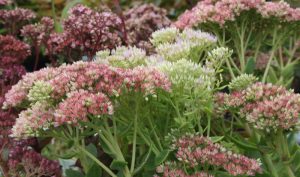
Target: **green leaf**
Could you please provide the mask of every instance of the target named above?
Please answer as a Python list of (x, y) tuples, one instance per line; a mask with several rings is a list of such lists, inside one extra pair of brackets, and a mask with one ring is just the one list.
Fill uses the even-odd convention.
[(113, 160), (111, 164), (110, 163), (110, 168), (116, 170), (120, 170), (124, 168), (128, 163), (126, 161), (118, 160)]
[[(83, 167), (85, 173), (87, 173), (92, 166), (94, 165), (94, 161), (91, 159), (90, 158), (90, 157), (79, 154), (81, 163)], [(85, 147), (88, 152), (97, 158), (97, 149), (95, 145), (91, 143), (90, 145), (89, 143), (89, 145)]]
[(271, 66), (268, 74), (267, 81), (271, 83), (276, 83), (278, 80), (278, 76), (277, 78), (276, 72)]
[(141, 164), (137, 167), (135, 168), (137, 169), (135, 169), (133, 174), (136, 174), (137, 173), (144, 167), (148, 160), (152, 151), (151, 152), (152, 148), (152, 145), (149, 149), (149, 150), (146, 155), (142, 161), (143, 162), (138, 163)]
[(290, 65), (286, 65), (282, 70), (281, 73), (284, 78), (289, 78), (293, 76), (294, 75), (294, 71), (295, 65), (293, 64), (288, 64)]
[(227, 136), (227, 138), (228, 138), (232, 141), (238, 146), (244, 149), (249, 150), (258, 150), (258, 149), (255, 145), (255, 144), (248, 142), (246, 142), (241, 139), (235, 138), (231, 136)]
[(246, 64), (245, 71), (246, 74), (253, 74), (254, 72), (255, 66), (255, 62), (253, 57), (249, 58)]
[(95, 145), (91, 143), (87, 146), (86, 145), (86, 150), (96, 157), (97, 157), (97, 149)]
[(95, 163), (94, 163), (89, 170), (85, 176), (86, 177), (98, 177), (102, 176), (102, 169)]
[(76, 170), (70, 169), (68, 169), (64, 172), (66, 173), (66, 177), (84, 177), (84, 175), (80, 172)]
[(225, 136), (213, 136), (215, 137), (210, 137), (211, 141), (214, 143), (221, 141), (224, 137)]
[(155, 165), (157, 166), (163, 163), (167, 158), (170, 152), (169, 150), (164, 150), (160, 152), (155, 158)]

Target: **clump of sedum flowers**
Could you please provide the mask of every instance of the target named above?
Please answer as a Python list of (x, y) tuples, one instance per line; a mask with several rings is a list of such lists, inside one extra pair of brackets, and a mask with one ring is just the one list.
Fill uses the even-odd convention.
[[(218, 94), (218, 102), (222, 103), (225, 109), (238, 110), (240, 116), (244, 118), (250, 124), (256, 129), (268, 132), (275, 132), (279, 129), (288, 130), (297, 127), (300, 108), (300, 95), (293, 92), (293, 90), (287, 90), (281, 86), (277, 86), (270, 84), (264, 84), (259, 82), (252, 84), (250, 80), (248, 80), (249, 85), (245, 88), (243, 88), (245, 84), (240, 82), (240, 86), (242, 86), (241, 90), (234, 91), (230, 94)], [(231, 83), (230, 86), (237, 85), (237, 83)], [(242, 76), (238, 79), (243, 79), (246, 77)], [(253, 79), (249, 75), (247, 79)]]
[[(244, 175), (253, 176), (257, 173), (261, 172), (260, 162), (256, 160), (240, 155), (228, 150), (224, 147), (217, 143), (213, 143), (210, 139), (196, 134), (188, 134), (174, 140), (172, 147), (176, 151), (176, 157), (178, 162), (167, 162), (163, 165), (157, 168), (157, 172), (163, 174), (163, 177), (175, 177), (176, 175), (182, 177), (190, 176), (189, 172), (192, 173), (191, 176), (215, 176), (212, 174), (208, 174), (204, 172), (207, 165), (212, 165), (216, 167), (224, 168), (227, 172), (233, 176)], [(197, 169), (197, 173), (193, 174), (193, 169)], [(199, 173), (199, 170), (204, 167), (203, 172)], [(182, 169), (182, 171), (179, 170)]]
[[(218, 38), (210, 33), (189, 28), (181, 30), (174, 27), (160, 29), (153, 33), (150, 40), (154, 48), (155, 53), (149, 55), (145, 50), (132, 46), (107, 47), (93, 48), (92, 41), (85, 46), (87, 50), (81, 50), (83, 44), (74, 39), (74, 49), (81, 49), (80, 59), (85, 51), (89, 61), (82, 61), (53, 68), (49, 67), (25, 75), (5, 96), (4, 109), (17, 108), (21, 110), (10, 135), (18, 139), (31, 137), (50, 138), (46, 149), (57, 158), (75, 159), (81, 168), (72, 171), (87, 176), (94, 170), (101, 168), (103, 174), (114, 177), (152, 176), (156, 173), (162, 176), (198, 177), (211, 176), (247, 176), (262, 175), (279, 177), (284, 176), (293, 177), (297, 175), (296, 160), (291, 154), (297, 152), (297, 145), (288, 138), (298, 126), (299, 96), (281, 86), (256, 82), (259, 78), (250, 74), (242, 74), (229, 67), (235, 64), (231, 58), (236, 56), (231, 49), (218, 45)], [(91, 14), (96, 22), (102, 15), (83, 6), (75, 6), (71, 11), (71, 15), (64, 26), (69, 26), (72, 34), (72, 27), (89, 22), (87, 14)], [(224, 82), (222, 72), (227, 70), (233, 79), (228, 84)], [(70, 23), (78, 20), (75, 16), (79, 18), (80, 24)], [(65, 33), (63, 39), (67, 39), (69, 34)], [(54, 38), (61, 42), (67, 42), (61, 39)], [(276, 165), (283, 167), (276, 170)], [(56, 149), (55, 144), (62, 148)], [(293, 144), (290, 150), (288, 144)], [(91, 33), (84, 33), (88, 37)]]
[[(234, 49), (234, 57), (226, 63), (228, 69), (231, 73), (232, 78), (243, 73), (255, 73), (263, 83), (267, 81), (276, 84), (290, 86), (293, 79), (293, 72), (299, 59), (296, 54), (297, 48), (298, 33), (295, 29), (299, 28), (300, 14), (300, 8), (291, 7), (286, 1), (270, 2), (263, 0), (255, 0), (251, 1), (245, 0), (222, 0), (218, 1), (210, 0), (199, 1), (195, 7), (182, 14), (173, 25), (181, 29), (195, 27), (200, 27), (209, 31), (218, 36), (218, 42), (225, 46), (229, 46)], [(256, 70), (254, 67), (255, 63), (257, 65)], [(268, 54), (263, 57), (262, 54)], [(291, 45), (286, 45), (288, 43)]]
[[(109, 100), (108, 96), (118, 95), (122, 94), (122, 89), (127, 89), (135, 91), (140, 91), (145, 93), (145, 95), (151, 94), (155, 94), (155, 89), (160, 88), (168, 91), (170, 86), (167, 77), (162, 73), (154, 69), (146, 68), (122, 69), (115, 68), (102, 64), (82, 62), (78, 62), (71, 65), (66, 65), (56, 68), (46, 68), (36, 72), (27, 74), (6, 94), (6, 102), (4, 102), (4, 107), (8, 108), (12, 106), (28, 106), (27, 110), (21, 112), (13, 129), (13, 136), (20, 137), (21, 135), (28, 136), (38, 133), (38, 130), (50, 128), (48, 126), (56, 126), (64, 124), (76, 124), (79, 120), (88, 121), (87, 114), (95, 115), (108, 114), (113, 114), (113, 107)], [(79, 104), (73, 104), (76, 100)]]

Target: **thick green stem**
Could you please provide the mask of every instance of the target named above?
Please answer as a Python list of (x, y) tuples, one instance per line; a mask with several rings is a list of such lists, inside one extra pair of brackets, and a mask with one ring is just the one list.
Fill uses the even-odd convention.
[[(110, 129), (107, 122), (105, 122), (103, 127), (102, 128), (103, 135), (100, 134), (101, 139), (103, 140), (110, 149), (112, 151), (113, 151), (116, 157), (114, 157), (118, 160), (125, 161), (125, 159), (120, 148), (117, 140), (116, 137), (114, 137), (110, 131)], [(124, 176), (127, 177), (131, 177), (131, 175), (128, 166), (126, 165), (122, 170)]]
[(138, 104), (139, 106), (138, 102), (135, 107), (134, 125), (133, 143), (132, 155), (131, 164), (130, 170), (131, 174), (133, 174), (135, 165), (136, 155), (136, 144), (137, 132), (138, 116)]
[(267, 166), (273, 177), (279, 177), (279, 176), (275, 167), (273, 163), (270, 155), (268, 154), (263, 154), (263, 158)]
[(107, 166), (100, 161), (93, 155), (87, 151), (83, 148), (81, 148), (82, 152), (83, 152), (89, 157), (96, 163), (105, 171), (112, 177), (117, 177), (117, 175), (112, 172)]
[(278, 144), (279, 142), (278, 146), (281, 147), (281, 155), (280, 153), (282, 162), (284, 165), (285, 169), (288, 176), (289, 177), (296, 177), (293, 171), (288, 163), (285, 163), (285, 161), (289, 161), (290, 159), (290, 154), (287, 141), (286, 137), (283, 133), (282, 130), (279, 130), (278, 135), (276, 138), (278, 138)]
[(288, 176), (289, 177), (296, 177), (293, 171), (292, 170), (289, 165), (286, 165), (285, 168), (287, 172)]
[(272, 50), (272, 51), (269, 59), (267, 65), (263, 76), (262, 81), (264, 84), (266, 82), (267, 76), (271, 66), (271, 64), (275, 54), (275, 49)]

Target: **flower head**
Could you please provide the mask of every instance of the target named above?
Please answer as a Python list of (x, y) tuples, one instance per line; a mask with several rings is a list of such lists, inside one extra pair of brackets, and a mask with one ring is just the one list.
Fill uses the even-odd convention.
[(146, 52), (142, 49), (141, 49), (134, 47), (129, 47), (121, 46), (123, 47), (118, 47), (115, 49), (111, 51), (111, 55), (109, 55), (109, 51), (107, 50), (97, 52), (96, 56), (98, 57), (97, 62), (104, 63), (108, 64), (115, 67), (128, 68), (132, 68), (137, 66), (144, 65), (146, 62)]
[(228, 86), (232, 91), (235, 90), (242, 90), (253, 84), (253, 83), (257, 81), (257, 78), (255, 76), (247, 74), (243, 74), (235, 78), (230, 82)]
[(179, 30), (177, 28), (173, 27), (167, 27), (169, 28), (164, 28), (156, 31), (151, 34), (151, 43), (155, 46), (159, 46), (161, 44), (167, 43), (171, 43), (175, 42), (176, 39), (179, 34)]
[(244, 175), (253, 176), (257, 173), (261, 172), (260, 162), (258, 160), (252, 159), (242, 155), (231, 152), (233, 151), (228, 150), (218, 143), (214, 143), (209, 139), (199, 135), (185, 135), (174, 142), (173, 146), (177, 151), (176, 156), (179, 161), (187, 165), (191, 168), (196, 168), (194, 167), (200, 166), (204, 164), (208, 164), (213, 166), (220, 167), (224, 168), (228, 173), (234, 176), (240, 175)]
[(199, 24), (210, 22), (220, 24), (218, 25), (223, 26), (228, 21), (234, 21), (238, 17), (239, 17), (241, 13), (246, 11), (253, 10), (263, 18), (276, 18), (280, 21), (300, 21), (300, 11), (298, 7), (297, 9), (290, 7), (289, 4), (283, 1), (277, 2), (267, 2), (263, 0), (256, 0), (252, 1), (246, 0), (221, 0), (219, 1), (201, 1), (192, 9), (187, 11), (180, 16), (178, 20), (174, 25), (179, 28), (183, 28), (195, 26)]
[(291, 90), (287, 90), (281, 86), (276, 86), (271, 84), (255, 83), (242, 90), (232, 92), (231, 94), (218, 94), (218, 105), (226, 109), (230, 109), (233, 108), (238, 111), (241, 117), (251, 124), (256, 129), (268, 132), (275, 132), (279, 129), (283, 129), (288, 130), (295, 128), (299, 122), (298, 118), (300, 110), (300, 95), (295, 93)]
[(69, 10), (69, 15), (67, 19), (63, 23), (64, 32), (69, 40), (69, 45), (74, 49), (80, 50), (84, 54), (81, 56), (86, 56), (91, 59), (97, 51), (105, 49), (112, 49), (117, 46), (121, 43), (121, 38), (119, 34), (120, 30), (121, 22), (120, 18), (117, 15), (110, 12), (97, 12), (83, 5), (79, 4)]
[(19, 64), (21, 63), (31, 54), (29, 45), (17, 39), (12, 36), (6, 35), (8, 36), (4, 36), (0, 35), (0, 65), (6, 66), (14, 64)]
[(127, 30), (128, 44), (134, 46), (144, 49), (148, 52), (152, 52), (153, 48), (150, 43), (149, 39), (152, 33), (157, 30), (165, 27), (170, 26), (171, 22), (167, 17), (167, 13), (166, 10), (158, 7), (153, 4), (145, 4), (141, 5), (138, 5), (124, 12), (125, 21), (125, 25)]
[(55, 115), (54, 125), (57, 126), (61, 125), (65, 123), (72, 124), (76, 124), (80, 121), (87, 121), (88, 119), (88, 115), (100, 116), (101, 115), (112, 115), (113, 113), (113, 108), (112, 104), (108, 98), (107, 96), (102, 93), (98, 93), (94, 94), (84, 90), (78, 90), (80, 91), (76, 91), (69, 93), (67, 98), (58, 105), (58, 109), (56, 110)]

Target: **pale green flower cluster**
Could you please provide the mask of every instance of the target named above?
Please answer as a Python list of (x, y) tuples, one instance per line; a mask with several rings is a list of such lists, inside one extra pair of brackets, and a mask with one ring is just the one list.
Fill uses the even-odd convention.
[(165, 60), (172, 61), (176, 61), (185, 58), (195, 61), (199, 61), (201, 53), (208, 49), (216, 43), (217, 39), (212, 35), (208, 33), (200, 31), (201, 30), (186, 29), (180, 33), (177, 28), (165, 28), (153, 33), (151, 42), (156, 48), (157, 53), (165, 58)]
[(111, 55), (108, 50), (105, 50), (97, 52), (96, 57), (96, 62), (108, 64), (115, 67), (129, 68), (133, 68), (137, 66), (144, 65), (146, 64), (146, 52), (142, 49), (141, 49), (134, 47), (128, 47), (123, 46), (119, 47), (115, 48), (117, 49), (112, 50)]
[(230, 90), (234, 91), (234, 90), (238, 91), (236, 90), (242, 90), (246, 88), (257, 81), (258, 80), (257, 77), (256, 77), (251, 74), (243, 74), (235, 78), (230, 82), (228, 86)]
[(190, 42), (186, 41), (178, 41), (180, 42), (172, 43), (164, 43), (160, 45), (156, 48), (156, 52), (160, 55), (166, 60), (171, 61), (175, 61), (188, 57), (191, 51), (192, 47)]
[(214, 72), (214, 71), (199, 64), (198, 64), (186, 59), (182, 59), (174, 62), (167, 61), (159, 63), (156, 67), (158, 69), (167, 74), (172, 84), (173, 93), (175, 91), (185, 91), (189, 92), (192, 90), (204, 89), (209, 90), (213, 87), (214, 77), (209, 76)]
[(179, 30), (177, 28), (173, 27), (168, 27), (170, 28), (165, 28), (155, 31), (151, 36), (153, 37), (150, 40), (153, 45), (157, 47), (158, 46), (161, 44), (168, 43), (173, 43), (176, 39), (179, 34)]
[(203, 32), (200, 30), (195, 30), (188, 28), (184, 30), (183, 30), (181, 34), (179, 35), (177, 40), (182, 40), (191, 42), (194, 46), (208, 46), (212, 45), (217, 42), (217, 38), (209, 33), (205, 32)]
[(43, 81), (36, 81), (33, 86), (29, 91), (28, 95), (28, 100), (34, 103), (39, 102), (49, 101), (50, 97), (51, 99), (50, 94), (51, 94), (53, 90), (52, 86), (48, 83)]
[(219, 47), (212, 50), (213, 51), (208, 52), (207, 61), (211, 63), (215, 68), (218, 68), (227, 58), (231, 57), (231, 56), (233, 52), (233, 51), (227, 48), (223, 47)]

